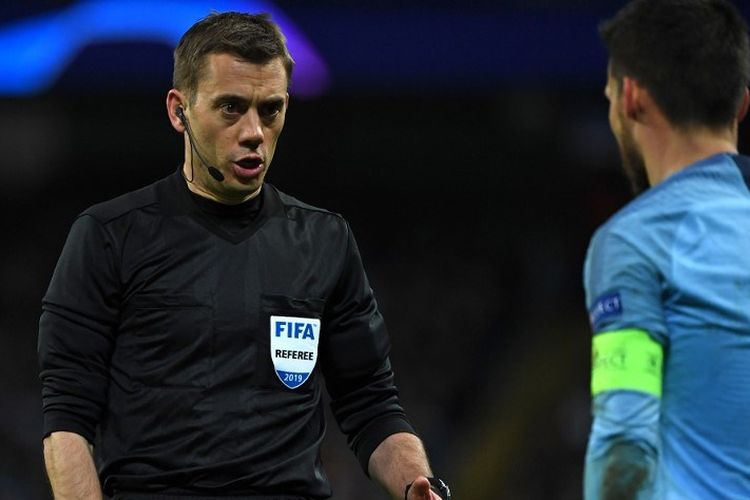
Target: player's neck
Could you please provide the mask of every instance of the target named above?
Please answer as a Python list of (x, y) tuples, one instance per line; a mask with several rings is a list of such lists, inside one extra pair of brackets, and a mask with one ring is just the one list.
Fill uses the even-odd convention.
[(648, 138), (644, 140), (643, 153), (651, 186), (653, 186), (664, 180), (671, 175), (694, 163), (714, 155), (722, 153), (737, 154), (737, 125), (720, 131), (702, 128), (684, 131), (671, 128), (665, 129), (657, 133), (648, 134)]

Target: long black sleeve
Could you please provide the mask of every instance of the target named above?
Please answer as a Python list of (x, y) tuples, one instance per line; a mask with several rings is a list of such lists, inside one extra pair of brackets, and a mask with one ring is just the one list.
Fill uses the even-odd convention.
[(44, 420), (43, 432), (45, 436), (54, 431), (74, 431), (93, 443), (97, 423), (106, 401), (109, 380), (108, 370), (118, 318), (118, 282), (115, 269), (116, 253), (111, 240), (104, 227), (90, 215), (82, 215), (73, 224), (42, 305), (38, 342), (38, 350)]
[(348, 235), (346, 255), (337, 286), (329, 301), (328, 319), (330, 335), (322, 353), (323, 368), (329, 393), (332, 399), (331, 408), (341, 429), (347, 436), (349, 445), (356, 455), (364, 471), (368, 472), (369, 457), (378, 445), (388, 436), (400, 432), (415, 433), (400, 403), (392, 369), (388, 358), (390, 344), (384, 321), (378, 309), (375, 297), (367, 279), (356, 243), (347, 224)]

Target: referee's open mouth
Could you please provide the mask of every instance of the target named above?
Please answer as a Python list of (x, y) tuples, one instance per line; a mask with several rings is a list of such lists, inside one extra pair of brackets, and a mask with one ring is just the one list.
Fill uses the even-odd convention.
[(233, 168), (235, 175), (241, 178), (251, 178), (256, 177), (263, 171), (264, 163), (260, 156), (252, 156), (250, 157), (243, 158), (234, 162)]

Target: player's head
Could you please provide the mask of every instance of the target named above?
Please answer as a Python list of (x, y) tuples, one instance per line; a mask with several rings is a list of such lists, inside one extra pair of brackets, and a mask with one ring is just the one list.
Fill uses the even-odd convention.
[(623, 76), (632, 78), (649, 91), (655, 102), (674, 127), (686, 129), (693, 127), (721, 128), (733, 123), (743, 100), (750, 76), (750, 54), (746, 24), (734, 6), (726, 0), (634, 0), (618, 12), (614, 18), (603, 23), (600, 32), (609, 54), (611, 75), (621, 87)]
[(226, 53), (251, 63), (265, 64), (279, 57), (286, 72), (287, 79), (290, 83), (294, 62), (288, 50), (285, 37), (278, 26), (272, 22), (267, 14), (252, 14), (236, 12), (225, 12), (211, 14), (197, 22), (183, 35), (174, 52), (173, 87), (185, 93), (190, 100), (194, 99), (196, 89), (204, 73), (207, 55)]
[[(700, 130), (722, 131), (735, 125), (741, 112), (750, 75), (750, 53), (746, 24), (733, 5), (724, 0), (634, 0), (619, 11), (614, 18), (601, 24), (600, 33), (609, 54), (609, 72), (606, 93), (610, 101), (610, 123), (619, 145), (625, 170), (636, 194), (648, 188), (649, 184), (643, 153), (633, 133), (638, 107), (631, 98), (633, 88), (644, 89), (659, 112), (674, 129), (688, 132)], [(623, 100), (630, 111), (623, 112)]]

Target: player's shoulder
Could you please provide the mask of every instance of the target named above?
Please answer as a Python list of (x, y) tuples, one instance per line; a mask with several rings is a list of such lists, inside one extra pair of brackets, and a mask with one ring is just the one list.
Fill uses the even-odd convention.
[(165, 183), (169, 178), (165, 178), (141, 188), (123, 194), (116, 197), (93, 205), (82, 212), (81, 216), (90, 216), (103, 224), (109, 223), (133, 212), (149, 206), (158, 203), (158, 189), (159, 185)]
[(652, 187), (635, 198), (615, 213), (596, 230), (592, 236), (587, 254), (587, 262), (596, 269), (602, 266), (612, 266), (616, 263), (621, 264), (645, 261), (654, 264), (668, 253), (670, 234), (674, 232), (676, 226), (674, 222), (679, 211), (665, 206), (670, 197), (665, 195)]
[(596, 235), (599, 239), (619, 236), (631, 239), (647, 234), (653, 234), (658, 227), (668, 227), (678, 222), (688, 213), (692, 211), (707, 197), (706, 191), (711, 189), (711, 185), (717, 182), (705, 181), (706, 177), (715, 177), (709, 169), (720, 160), (712, 159), (709, 165), (692, 165), (670, 176), (661, 182), (642, 192), (612, 215), (607, 221), (598, 228)]
[(593, 243), (606, 241), (622, 238), (626, 240), (631, 240), (635, 239), (645, 230), (645, 226), (653, 214), (653, 193), (649, 189), (632, 200), (613, 214), (602, 224), (597, 228), (592, 239)]
[(624, 246), (629, 246), (640, 249), (668, 248), (677, 231), (684, 227), (686, 221), (697, 220), (704, 220), (717, 212), (717, 207), (732, 206), (737, 203), (750, 204), (750, 197), (743, 195), (744, 186), (739, 186), (742, 182), (740, 172), (729, 154), (719, 154), (704, 159), (687, 166), (639, 195), (619, 210), (597, 229), (592, 238), (592, 247), (606, 252)]

